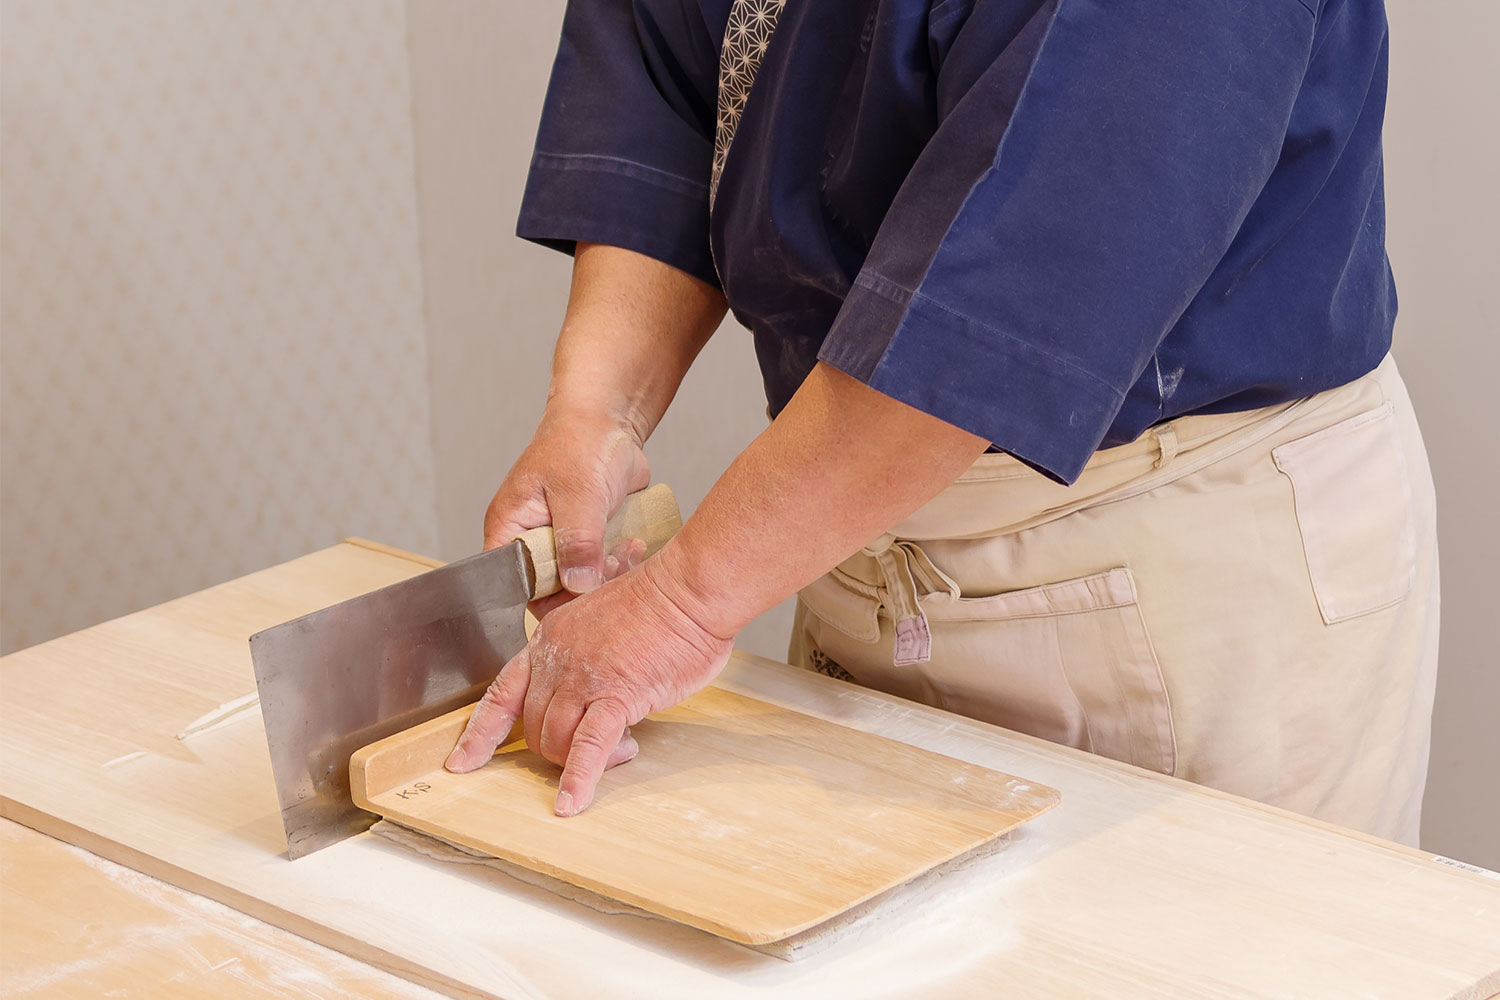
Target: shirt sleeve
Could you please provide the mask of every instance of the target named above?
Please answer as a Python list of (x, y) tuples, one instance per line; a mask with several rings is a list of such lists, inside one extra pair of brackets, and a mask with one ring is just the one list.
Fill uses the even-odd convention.
[(678, 0), (570, 0), (565, 16), (559, 49), (553, 67), (517, 227), (518, 236), (571, 253), (578, 241), (611, 244), (647, 255), (718, 286), (708, 240), (708, 183), (711, 166), (717, 72), (717, 51), (695, 3)]
[(1076, 480), (1165, 335), (1221, 260), (1277, 161), (1312, 42), (1315, 17), (1299, 0), (1205, 3), (1200, 0), (1052, 0), (1001, 53), (966, 71), (957, 56), (963, 46), (983, 48), (983, 4), (964, 26), (936, 82), (940, 124), (895, 198), (818, 357), (880, 391), (969, 431), (1064, 483)]

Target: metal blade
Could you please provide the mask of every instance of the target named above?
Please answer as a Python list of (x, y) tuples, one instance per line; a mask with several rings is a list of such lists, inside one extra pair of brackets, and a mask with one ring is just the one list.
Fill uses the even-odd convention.
[(348, 766), (351, 753), (363, 746), (478, 699), (503, 665), (525, 646), (524, 613), (532, 586), (524, 547), (517, 542), (448, 565), (255, 634), (249, 641), (290, 856), (293, 860), (367, 828), (377, 817), (355, 807), (350, 796)]

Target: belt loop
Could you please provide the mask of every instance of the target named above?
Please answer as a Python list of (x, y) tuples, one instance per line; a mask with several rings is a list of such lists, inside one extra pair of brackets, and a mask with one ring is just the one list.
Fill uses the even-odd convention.
[(1178, 441), (1175, 428), (1169, 422), (1152, 429), (1159, 451), (1159, 456), (1153, 465), (1153, 469), (1161, 469), (1173, 460), (1178, 451)]

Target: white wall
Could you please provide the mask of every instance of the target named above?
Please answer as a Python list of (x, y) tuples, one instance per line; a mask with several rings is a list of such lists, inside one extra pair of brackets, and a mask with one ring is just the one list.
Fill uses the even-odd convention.
[(400, 3), (362, 0), (106, 3), (77, 0), (7, 0), (1, 8), (3, 47), (3, 223), (0, 250), (0, 652), (16, 649), (361, 534), (428, 551), (436, 541), (404, 11)]
[(1429, 450), (1437, 490), (1443, 599), (1440, 660), (1429, 787), (1424, 806), (1423, 847), (1500, 870), (1500, 661), (1495, 629), (1496, 568), (1500, 561), (1500, 388), (1500, 204), (1495, 165), (1500, 159), (1496, 104), (1500, 81), (1492, 46), (1500, 33), (1500, 7), (1491, 0), (1446, 0), (1438, 6), (1418, 0), (1388, 0), (1392, 37), (1391, 94), (1386, 127), (1389, 245), (1400, 301), (1395, 352), (1410, 389)]

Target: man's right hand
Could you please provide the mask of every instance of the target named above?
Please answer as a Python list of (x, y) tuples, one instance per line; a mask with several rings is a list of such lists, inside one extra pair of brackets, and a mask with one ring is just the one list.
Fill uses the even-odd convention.
[(485, 549), (505, 544), (525, 530), (550, 524), (554, 530), (563, 592), (531, 605), (538, 617), (575, 595), (589, 592), (644, 559), (644, 543), (622, 544), (615, 552), (603, 552), (603, 527), (627, 494), (647, 487), (650, 475), (642, 447), (669, 404), (691, 362), (725, 314), (726, 302), (719, 289), (657, 260), (626, 249), (580, 242), (575, 248), (573, 283), (555, 353), (546, 409), (531, 442), (510, 471), (490, 504), (485, 519)]
[(627, 420), (597, 409), (565, 405), (553, 400), (527, 448), (512, 467), (489, 505), (484, 522), (484, 548), (488, 550), (507, 543), (526, 530), (549, 524), (553, 526), (563, 592), (533, 603), (532, 612), (539, 618), (558, 605), (600, 586), (604, 581), (625, 572), (644, 557), (643, 543), (623, 544), (608, 554), (603, 548), (604, 525), (628, 494), (647, 487), (650, 477), (649, 467), (636, 432)]

